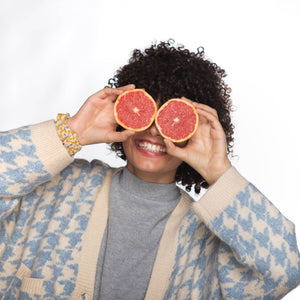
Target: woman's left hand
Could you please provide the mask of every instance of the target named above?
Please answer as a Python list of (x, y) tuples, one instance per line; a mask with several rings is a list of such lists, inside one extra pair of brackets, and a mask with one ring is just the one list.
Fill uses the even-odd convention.
[(231, 164), (227, 156), (226, 139), (225, 133), (219, 120), (216, 110), (206, 105), (194, 102), (183, 97), (183, 99), (188, 101), (194, 105), (199, 115), (199, 125), (197, 131), (188, 142), (186, 146), (182, 147), (167, 140), (165, 140), (168, 154), (172, 155), (179, 158), (191, 166), (199, 173), (202, 175), (209, 185), (213, 184), (225, 171), (231, 167)]

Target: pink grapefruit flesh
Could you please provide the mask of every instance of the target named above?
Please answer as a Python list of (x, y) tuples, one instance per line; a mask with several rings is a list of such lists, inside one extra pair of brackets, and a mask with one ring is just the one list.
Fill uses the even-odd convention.
[(190, 103), (184, 100), (175, 98), (169, 100), (164, 104), (160, 107), (156, 115), (155, 121), (157, 129), (163, 137), (176, 143), (182, 142), (187, 140), (191, 138), (195, 133), (198, 127), (199, 122), (199, 118), (198, 113), (194, 106)]
[(114, 115), (116, 120), (118, 124), (122, 126), (123, 128), (128, 129), (135, 131), (141, 131), (145, 130), (150, 127), (154, 120), (157, 110), (157, 106), (154, 100), (145, 90), (141, 89), (133, 89), (125, 92), (118, 96), (114, 106)]

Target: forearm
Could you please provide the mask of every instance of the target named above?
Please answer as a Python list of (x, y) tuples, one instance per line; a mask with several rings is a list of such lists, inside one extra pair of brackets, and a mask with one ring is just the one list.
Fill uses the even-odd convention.
[[(241, 282), (241, 296), (255, 286), (255, 295), (273, 295), (275, 300), (280, 295), (284, 294), (299, 284), (300, 278), (300, 259), (295, 236), (294, 225), (283, 216), (271, 202), (233, 168), (223, 174), (219, 179), (193, 207), (195, 212), (222, 241), (219, 251), (219, 258), (220, 270), (226, 268), (226, 272), (220, 272), (220, 282), (228, 293), (243, 278), (242, 274), (248, 274), (248, 283)], [(235, 279), (230, 283), (227, 277)]]
[(202, 168), (195, 165), (195, 169), (199, 174), (203, 175), (202, 176), (210, 186), (217, 182), (220, 177), (228, 170), (232, 167), (232, 166), (227, 156), (223, 155), (225, 156), (223, 157), (217, 161), (215, 163), (213, 167), (206, 168)]
[(68, 153), (57, 134), (54, 121), (48, 121), (38, 124), (24, 127), (6, 132), (0, 133), (0, 167), (1, 171), (0, 190), (0, 195), (5, 197), (14, 196), (21, 196), (27, 194), (40, 184), (48, 180), (72, 162), (73, 158)]

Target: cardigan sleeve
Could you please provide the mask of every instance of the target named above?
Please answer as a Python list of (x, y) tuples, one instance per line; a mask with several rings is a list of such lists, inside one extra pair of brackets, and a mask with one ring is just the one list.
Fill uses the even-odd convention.
[(18, 203), (21, 197), (29, 193), (41, 184), (47, 181), (71, 163), (74, 159), (68, 153), (58, 137), (55, 126), (54, 121), (47, 121), (35, 125), (27, 126), (12, 130), (0, 133), (0, 219), (3, 219)]
[(218, 253), (218, 277), (224, 299), (279, 299), (300, 284), (300, 257), (295, 235), (294, 224), (285, 218), (277, 208), (253, 185), (240, 175), (233, 166), (213, 185), (199, 201), (193, 204), (193, 211), (204, 221), (208, 227), (221, 241)]

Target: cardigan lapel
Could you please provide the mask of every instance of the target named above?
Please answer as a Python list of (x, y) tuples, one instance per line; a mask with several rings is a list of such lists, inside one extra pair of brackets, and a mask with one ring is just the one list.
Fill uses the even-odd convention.
[(72, 296), (72, 299), (92, 299), (94, 290), (95, 277), (99, 252), (100, 250), (101, 243), (106, 226), (108, 217), (109, 197), (109, 192), (112, 178), (114, 174), (113, 170), (109, 170), (107, 173), (96, 199), (85, 234), (84, 235), (82, 245), (82, 252), (78, 269), (78, 275), (75, 289)]
[(186, 214), (191, 207), (193, 200), (182, 190), (182, 196), (180, 201), (175, 208), (172, 213), (165, 227), (159, 246), (152, 272), (146, 295), (144, 300), (156, 300), (163, 299), (164, 294), (168, 286), (168, 281), (171, 274), (176, 252), (177, 246), (179, 229), (183, 219)]

